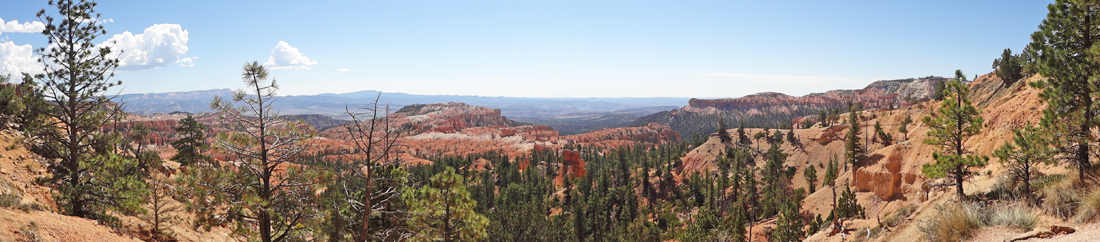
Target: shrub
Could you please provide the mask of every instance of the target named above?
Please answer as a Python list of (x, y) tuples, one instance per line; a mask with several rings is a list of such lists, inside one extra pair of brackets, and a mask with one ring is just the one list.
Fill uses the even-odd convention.
[(936, 211), (931, 218), (921, 221), (918, 228), (922, 232), (927, 236), (930, 241), (959, 241), (971, 237), (975, 230), (983, 226), (988, 219), (986, 212), (980, 205), (969, 203), (960, 202), (951, 204), (943, 205), (938, 206)]
[(889, 227), (893, 227), (903, 223), (917, 208), (917, 204), (907, 204), (901, 207), (900, 207), (883, 222)]
[(1034, 229), (1038, 219), (1037, 213), (1033, 211), (1022, 203), (1015, 203), (1017, 204), (993, 211), (990, 218), (990, 225), (1003, 225), (1027, 231)]
[(22, 241), (33, 241), (35, 242), (44, 240), (38, 236), (39, 226), (32, 220), (30, 223), (21, 227), (19, 232), (23, 237)]
[(20, 204), (22, 197), (16, 194), (0, 194), (0, 207), (9, 207), (14, 208), (20, 205)]

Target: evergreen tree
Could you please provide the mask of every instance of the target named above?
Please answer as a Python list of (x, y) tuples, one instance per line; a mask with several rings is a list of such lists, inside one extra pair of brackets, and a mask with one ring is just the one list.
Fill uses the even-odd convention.
[(473, 211), (477, 202), (472, 200), (469, 193), (465, 187), (465, 178), (455, 173), (453, 168), (448, 167), (443, 172), (435, 175), (431, 179), (430, 184), (417, 189), (411, 189), (403, 192), (404, 199), (408, 202), (410, 209), (410, 226), (416, 233), (412, 239), (414, 241), (475, 241), (484, 239), (489, 221), (486, 217)]
[(744, 122), (742, 119), (739, 123), (737, 130), (738, 135), (739, 143), (743, 145), (748, 145), (750, 141), (748, 136), (744, 128)]
[(782, 163), (786, 161), (787, 154), (782, 152), (778, 149), (778, 145), (774, 145), (765, 153), (765, 163), (761, 173), (762, 179), (764, 183), (763, 196), (761, 203), (761, 215), (765, 218), (770, 217), (776, 214), (782, 202), (782, 198), (789, 196), (789, 181)]
[(793, 198), (787, 198), (782, 203), (779, 215), (776, 221), (776, 226), (771, 235), (770, 241), (783, 242), (798, 241), (802, 241), (806, 234), (803, 230), (804, 222), (799, 214), (799, 203)]
[(829, 122), (827, 112), (826, 110), (822, 110), (819, 112), (818, 119), (820, 123), (821, 123), (822, 127), (827, 127), (829, 126)]
[(740, 200), (734, 204), (731, 211), (726, 217), (728, 225), (729, 231), (728, 233), (730, 237), (729, 241), (743, 242), (747, 239), (745, 235), (746, 231), (746, 225), (748, 221), (748, 215), (743, 202)]
[(265, 242), (303, 239), (313, 236), (310, 226), (304, 226), (321, 217), (315, 205), (315, 192), (323, 187), (329, 176), (306, 165), (300, 165), (312, 133), (308, 125), (301, 122), (286, 122), (271, 108), (278, 87), (274, 79), (268, 82), (268, 70), (256, 62), (243, 65), (242, 78), (250, 91), (240, 90), (234, 92), (233, 101), (244, 103), (239, 107), (233, 107), (231, 102), (215, 97), (210, 106), (219, 111), (220, 119), (231, 131), (218, 134), (215, 147), (229, 154), (236, 169), (224, 169), (216, 167), (198, 167), (187, 172), (182, 178), (187, 210), (195, 214), (195, 223), (208, 229), (213, 226), (232, 222), (236, 224), (235, 233), (250, 236), (255, 228), (259, 230), (258, 239)]
[(1009, 167), (1012, 175), (1016, 180), (1022, 184), (1022, 192), (1026, 198), (1033, 198), (1031, 188), (1031, 178), (1033, 174), (1034, 167), (1040, 164), (1052, 164), (1057, 161), (1052, 158), (1053, 151), (1048, 143), (1044, 139), (1039, 128), (1033, 127), (1029, 124), (1023, 128), (1019, 128), (1012, 130), (1015, 135), (1012, 143), (1006, 143), (996, 150), (993, 155), (999, 158), (1001, 163)]
[(744, 194), (742, 200), (743, 200), (748, 212), (749, 221), (754, 221), (760, 217), (760, 199), (758, 189), (756, 185), (757, 181), (753, 169), (743, 169), (744, 184), (741, 187), (743, 191), (742, 194)]
[(808, 189), (811, 194), (815, 192), (816, 188), (815, 184), (817, 180), (817, 175), (816, 168), (812, 165), (808, 165), (806, 169), (804, 171), (804, 177), (808, 185), (809, 189)]
[(47, 166), (52, 175), (41, 182), (55, 189), (55, 200), (64, 214), (80, 217), (91, 218), (115, 223), (107, 211), (137, 212), (146, 192), (136, 160), (115, 153), (123, 141), (101, 132), (101, 128), (112, 121), (121, 113), (119, 106), (112, 104), (110, 98), (104, 95), (108, 88), (120, 85), (121, 81), (113, 82), (109, 81), (119, 63), (109, 47), (97, 47), (92, 43), (97, 37), (105, 35), (106, 31), (98, 20), (102, 18), (94, 10), (96, 2), (60, 0), (48, 4), (55, 6), (61, 16), (57, 19), (46, 14), (45, 8), (36, 14), (46, 25), (42, 32), (47, 38), (49, 46), (35, 50), (44, 66), (42, 74), (35, 75), (36, 82), (32, 82), (35, 95), (39, 95), (49, 104), (41, 106), (39, 111), (44, 117), (36, 121), (40, 126), (27, 128), (42, 142), (36, 142), (32, 150), (51, 161)]
[(137, 167), (146, 175), (151, 173), (154, 167), (158, 167), (163, 163), (158, 153), (153, 150), (144, 149), (149, 145), (149, 140), (152, 133), (152, 130), (142, 123), (131, 123), (132, 125), (129, 131), (125, 136), (126, 141), (123, 149), (129, 152), (137, 162)]
[(794, 134), (793, 128), (792, 130), (789, 130), (785, 135), (786, 137), (786, 141), (794, 146), (798, 146), (800, 143), (799, 141)]
[(911, 124), (913, 121), (910, 115), (907, 114), (903, 120), (901, 121), (900, 126), (897, 130), (902, 134), (904, 139), (907, 140), (907, 135), (909, 131), (907, 128), (907, 125)]
[(832, 216), (834, 219), (849, 218), (859, 218), (864, 217), (865, 211), (863, 207), (857, 202), (855, 193), (850, 189), (850, 186), (845, 186), (845, 190), (843, 191), (841, 196), (836, 203), (837, 205), (834, 210)]
[(722, 143), (730, 143), (732, 140), (732, 138), (728, 132), (724, 120), (719, 120), (719, 124), (718, 128), (717, 133)]
[(995, 71), (995, 74), (1001, 79), (1004, 86), (1009, 86), (1023, 78), (1023, 64), (1018, 55), (1013, 55), (1011, 49), (1006, 48), (999, 59), (994, 60), (992, 67)]
[(860, 132), (860, 121), (861, 123), (860, 111), (854, 106), (849, 103), (849, 116), (848, 123), (850, 126), (846, 134), (845, 153), (846, 162), (852, 164), (854, 168), (853, 170), (858, 169), (861, 161), (867, 156), (861, 141)]
[(823, 184), (825, 186), (830, 186), (830, 187), (835, 185), (835, 181), (838, 175), (839, 175), (838, 160), (834, 154), (834, 157), (828, 162), (828, 166), (824, 175)]
[(940, 80), (936, 80), (933, 89), (933, 99), (937, 101), (939, 101), (943, 100), (944, 96), (943, 92), (946, 88), (946, 87), (944, 82)]
[(169, 180), (168, 176), (159, 172), (152, 172), (148, 178), (148, 190), (149, 212), (144, 218), (152, 227), (150, 230), (155, 241), (168, 241), (171, 235), (168, 229), (180, 218), (173, 214), (182, 210), (180, 206), (170, 202), (171, 196), (174, 192), (173, 186)]
[(1100, 124), (1100, 107), (1096, 101), (1100, 96), (1100, 62), (1096, 61), (1100, 54), (1095, 47), (1100, 39), (1100, 31), (1095, 30), (1096, 26), (1100, 26), (1100, 8), (1094, 3), (1087, 3), (1071, 0), (1058, 0), (1048, 6), (1048, 14), (1031, 37), (1032, 41), (1025, 49), (1027, 56), (1034, 60), (1033, 69), (1047, 79), (1033, 84), (1043, 90), (1040, 96), (1048, 106), (1040, 123), (1053, 140), (1059, 154), (1077, 166), (1080, 178), (1087, 179), (1086, 171), (1093, 167), (1089, 159), (1095, 154), (1097, 129)]
[(178, 122), (178, 127), (174, 130), (181, 139), (170, 142), (170, 145), (177, 150), (177, 153), (169, 159), (178, 162), (182, 165), (188, 166), (200, 162), (207, 162), (210, 158), (204, 155), (202, 151), (209, 148), (209, 145), (206, 143), (204, 131), (207, 126), (197, 121), (192, 115), (188, 114), (189, 115)]
[(893, 143), (893, 136), (883, 130), (879, 123), (879, 122), (876, 121), (874, 125), (874, 131), (879, 141), (885, 145), (889, 145)]
[(946, 88), (943, 92), (945, 96), (940, 108), (932, 115), (926, 117), (921, 121), (929, 127), (928, 136), (924, 143), (941, 147), (942, 151), (934, 152), (933, 156), (937, 163), (927, 164), (922, 167), (922, 173), (929, 177), (934, 178), (948, 177), (954, 180), (957, 194), (960, 198), (964, 198), (963, 183), (965, 179), (971, 175), (968, 167), (984, 166), (988, 157), (972, 155), (967, 151), (963, 144), (967, 138), (980, 132), (983, 125), (983, 118), (979, 116), (980, 112), (972, 105), (968, 97), (970, 89), (963, 83), (967, 80), (960, 70), (957, 70), (955, 79), (947, 83)]

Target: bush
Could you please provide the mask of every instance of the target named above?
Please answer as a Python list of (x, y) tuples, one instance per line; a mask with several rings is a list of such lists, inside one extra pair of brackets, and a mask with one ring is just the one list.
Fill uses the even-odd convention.
[(1031, 231), (1036, 225), (1039, 216), (1033, 211), (1022, 203), (1017, 203), (1014, 205), (995, 210), (991, 215), (990, 220), (990, 225), (1002, 225), (1020, 229), (1024, 231)]
[(20, 205), (21, 200), (21, 196), (14, 194), (0, 194), (0, 207), (9, 207), (14, 208)]
[(917, 209), (917, 204), (907, 204), (901, 207), (900, 207), (884, 221), (885, 225), (890, 227), (894, 227), (905, 222), (908, 217)]
[(918, 229), (927, 236), (929, 241), (958, 241), (969, 238), (973, 235), (974, 231), (986, 224), (988, 220), (988, 216), (985, 210), (981, 205), (962, 202), (938, 206), (936, 211), (931, 218), (920, 222)]

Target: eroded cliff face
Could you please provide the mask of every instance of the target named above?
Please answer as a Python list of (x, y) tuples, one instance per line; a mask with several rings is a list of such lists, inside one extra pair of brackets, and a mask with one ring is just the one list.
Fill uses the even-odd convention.
[(932, 96), (935, 83), (949, 80), (940, 76), (897, 80), (877, 81), (860, 90), (837, 90), (820, 93), (814, 93), (799, 97), (773, 92), (760, 93), (737, 98), (707, 99), (690, 99), (688, 105), (679, 109), (657, 113), (640, 118), (633, 123), (636, 126), (651, 122), (666, 125), (686, 136), (694, 134), (704, 135), (713, 132), (717, 127), (719, 120), (726, 120), (727, 127), (736, 126), (738, 121), (743, 121), (747, 127), (774, 126), (779, 122), (789, 122), (793, 125), (799, 125), (804, 117), (817, 115), (820, 111), (832, 108), (846, 111), (848, 102), (861, 103), (865, 109), (881, 109), (891, 107), (906, 107), (916, 103), (929, 100)]
[(926, 100), (932, 97), (935, 82), (950, 80), (946, 78), (934, 77), (924, 77), (926, 78), (877, 81), (862, 89), (856, 90), (836, 90), (823, 93), (814, 93), (799, 97), (795, 97), (780, 93), (768, 92), (755, 94), (737, 98), (709, 99), (689, 99), (689, 106), (696, 108), (714, 107), (720, 110), (748, 112), (752, 110), (766, 110), (770, 108), (786, 106), (791, 107), (803, 106), (816, 107), (831, 107), (846, 105), (848, 101), (855, 103), (863, 103), (864, 107), (875, 108), (887, 107), (891, 104), (903, 104)]

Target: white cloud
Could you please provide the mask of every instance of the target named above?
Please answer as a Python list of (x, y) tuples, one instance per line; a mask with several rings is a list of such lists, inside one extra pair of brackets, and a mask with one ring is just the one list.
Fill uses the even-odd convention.
[(347, 72), (349, 70), (345, 68), (339, 68), (335, 71), (343, 72)]
[(311, 60), (300, 52), (297, 48), (291, 46), (287, 43), (280, 40), (276, 47), (271, 51), (272, 53), (267, 62), (263, 63), (263, 65), (272, 69), (310, 69), (308, 66), (317, 64), (317, 61)]
[(182, 67), (193, 67), (194, 65), (193, 60), (195, 60), (199, 58), (197, 57), (188, 57), (186, 58), (181, 59), (177, 62), (180, 63), (181, 68)]
[(0, 42), (0, 75), (12, 74), (13, 78), (23, 72), (35, 74), (42, 72), (42, 65), (36, 61), (38, 58), (33, 55), (33, 48), (30, 44), (18, 45), (11, 41)]
[[(145, 29), (143, 33), (135, 34), (128, 31), (115, 35), (106, 41), (100, 46), (111, 46), (113, 52), (120, 60), (119, 70), (126, 71), (132, 71), (154, 69), (173, 63), (181, 63), (181, 66), (193, 66), (192, 62), (196, 57), (181, 58), (182, 55), (187, 53), (188, 31), (183, 29), (179, 24), (157, 24)], [(118, 56), (120, 49), (122, 53)]]
[(14, 20), (6, 22), (0, 17), (0, 34), (7, 32), (12, 33), (35, 33), (43, 31), (45, 29), (45, 25), (41, 22), (37, 21), (30, 22), (26, 22), (21, 24)]

